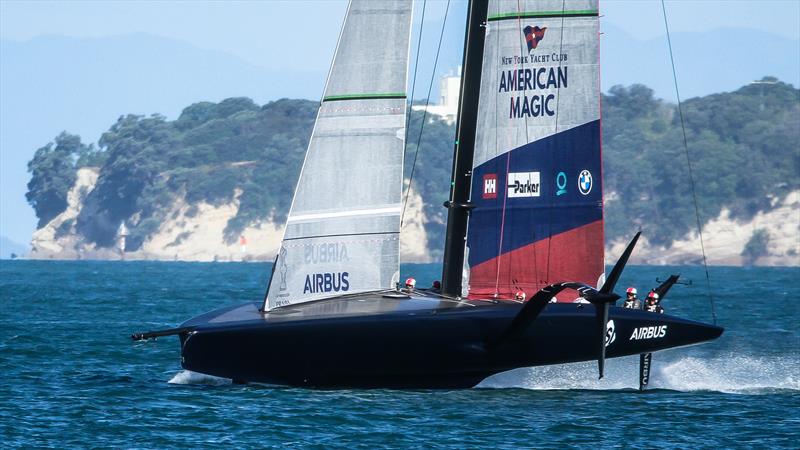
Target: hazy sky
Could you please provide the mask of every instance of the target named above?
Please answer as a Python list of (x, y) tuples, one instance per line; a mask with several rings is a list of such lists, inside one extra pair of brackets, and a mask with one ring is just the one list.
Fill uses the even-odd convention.
[[(0, 37), (16, 40), (26, 40), (40, 35), (55, 34), (76, 37), (96, 37), (137, 32), (144, 32), (183, 40), (202, 48), (230, 52), (254, 64), (270, 68), (303, 65), (310, 69), (328, 70), (331, 41), (337, 35), (347, 2), (343, 0), (241, 1), (33, 1), (0, 0)], [(753, 0), (683, 0), (665, 2), (673, 31), (704, 31), (724, 27), (754, 28), (792, 39), (800, 38), (800, 0), (757, 1)], [(664, 35), (660, 0), (600, 0), (604, 20), (640, 39)], [(445, 0), (428, 0), (427, 14), (431, 18), (442, 17)], [(465, 8), (465, 0), (453, 0), (453, 8)]]
[[(292, 69), (323, 73), (327, 71), (346, 7), (346, 0), (245, 1), (32, 1), (0, 0), (0, 38), (15, 41), (24, 41), (47, 35), (66, 36), (76, 38), (95, 38), (142, 33), (180, 40), (200, 49), (222, 51), (236, 56), (253, 65), (268, 69)], [(800, 37), (800, 0), (746, 1), (681, 0), (665, 2), (673, 32), (702, 32), (720, 29), (753, 29), (797, 41)], [(27, 242), (35, 226), (33, 212), (24, 201), (24, 185), (28, 177), (24, 165), (39, 143), (20, 149), (0, 148), (0, 163), (7, 165), (5, 173), (15, 175), (16, 180), (7, 175), (0, 197), (0, 233), (20, 242)], [(636, 40), (663, 39), (664, 27), (660, 0), (601, 0), (602, 24), (614, 26)], [(739, 46), (735, 39), (720, 43), (732, 52), (733, 68), (748, 64), (760, 54), (759, 50), (737, 53)], [(446, 3), (442, 0), (427, 0), (426, 23), (442, 20)], [(453, 15), (448, 28), (463, 23), (466, 0), (452, 0)], [(18, 164), (11, 166), (9, 156), (12, 151), (29, 151), (30, 155), (15, 155)], [(762, 60), (751, 64), (763, 67), (774, 66), (776, 61)], [(51, 132), (32, 140), (43, 144), (55, 134)], [(114, 115), (91, 127), (105, 129)], [(85, 142), (95, 141), (99, 135), (95, 133), (84, 133)], [(0, 125), (9, 130), (9, 120), (0, 115)], [(80, 125), (63, 125), (74, 132), (82, 130)], [(771, 70), (763, 70), (752, 76), (770, 75)], [(416, 0), (417, 18), (423, 0)], [(790, 54), (786, 58), (800, 58), (800, 51)], [(748, 34), (744, 31), (740, 37), (745, 43)], [(153, 107), (144, 110), (165, 112)], [(59, 77), (56, 67), (51, 76)], [(775, 60), (784, 59), (783, 51)], [(5, 63), (0, 53), (0, 65)], [(15, 132), (31, 134), (26, 130)], [(788, 80), (800, 80), (800, 76)]]

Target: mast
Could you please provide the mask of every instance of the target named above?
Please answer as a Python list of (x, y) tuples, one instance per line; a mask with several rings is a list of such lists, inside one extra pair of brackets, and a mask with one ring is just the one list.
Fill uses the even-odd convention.
[(470, 0), (468, 11), (458, 112), (457, 127), (449, 201), (444, 204), (448, 209), (448, 214), (442, 276), (442, 292), (447, 295), (461, 296), (462, 280), (469, 208), (469, 202), (476, 128), (477, 122), (481, 76), (488, 11), (488, 0)]

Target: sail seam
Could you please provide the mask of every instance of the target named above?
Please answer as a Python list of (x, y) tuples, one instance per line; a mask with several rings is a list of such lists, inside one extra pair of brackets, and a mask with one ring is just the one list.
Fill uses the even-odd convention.
[(553, 18), (576, 17), (595, 17), (599, 16), (599, 10), (569, 10), (565, 11), (552, 11), (530, 12), (522, 12), (502, 13), (488, 17), (488, 21), (494, 21), (529, 18)]
[(290, 216), (286, 223), (293, 222), (331, 218), (335, 218), (370, 215), (391, 214), (400, 214), (401, 210), (400, 206), (395, 207), (380, 208), (360, 210), (333, 212), (329, 213), (317, 213), (313, 214), (297, 215), (291, 217)]
[(291, 238), (287, 238), (283, 240), (285, 241), (299, 240), (306, 239), (326, 238), (333, 237), (342, 237), (359, 236), (380, 235), (397, 234), (401, 233), (398, 231), (387, 231), (383, 232), (354, 233), (332, 234), (319, 235), (311, 236), (306, 236)]
[(385, 99), (406, 99), (406, 94), (401, 92), (402, 93), (375, 93), (353, 94), (349, 94), (333, 95), (324, 97), (322, 101), (325, 102), (330, 101), (353, 100)]

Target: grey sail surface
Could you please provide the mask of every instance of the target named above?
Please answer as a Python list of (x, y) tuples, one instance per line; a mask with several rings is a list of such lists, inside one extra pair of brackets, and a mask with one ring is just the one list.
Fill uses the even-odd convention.
[(286, 228), (265, 305), (267, 309), (345, 294), (392, 288), (399, 275), (399, 240), (402, 184), (402, 161), (405, 142), (406, 86), (412, 7), (412, 0), (352, 0), (349, 6), (288, 218)]

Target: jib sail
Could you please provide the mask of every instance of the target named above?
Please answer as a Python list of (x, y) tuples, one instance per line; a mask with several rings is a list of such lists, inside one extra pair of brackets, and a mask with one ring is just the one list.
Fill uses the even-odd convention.
[(482, 70), (471, 191), (472, 210), (468, 226), (469, 296), (510, 298), (518, 291), (526, 292), (529, 297), (548, 283), (569, 280), (595, 284), (604, 271), (600, 120), (599, 45), (598, 0), (490, 0)]
[(393, 287), (399, 273), (399, 239), (406, 98), (405, 93), (412, 8), (412, 0), (352, 0), (349, 6), (288, 218), (286, 228), (265, 305), (268, 309), (338, 295)]

